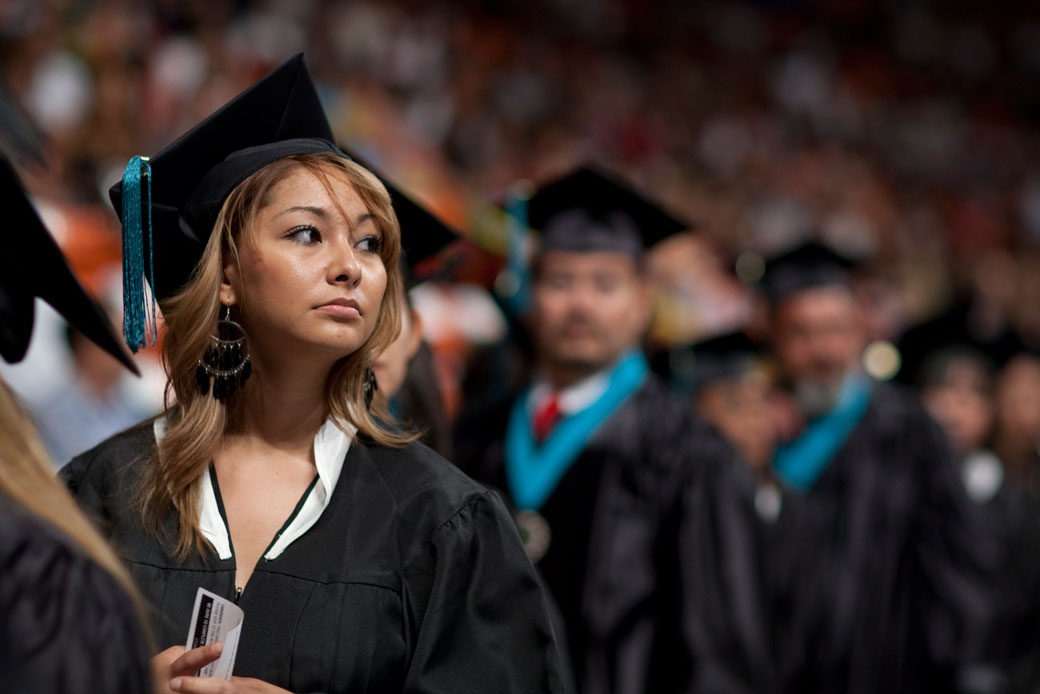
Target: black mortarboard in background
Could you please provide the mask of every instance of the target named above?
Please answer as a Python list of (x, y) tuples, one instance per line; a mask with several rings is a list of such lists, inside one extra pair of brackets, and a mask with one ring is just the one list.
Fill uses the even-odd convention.
[[(333, 143), (333, 136), (314, 86), (300, 53), (233, 99), (150, 159), (155, 278), (151, 282), (156, 299), (162, 300), (172, 295), (186, 283), (202, 253), (223, 202), (233, 189), (250, 175), (277, 159), (290, 155), (323, 152), (342, 154)], [(122, 211), (123, 181), (111, 186), (110, 197), (125, 226)], [(144, 228), (144, 258), (149, 258), (146, 208), (142, 216)], [(142, 208), (145, 204), (147, 183), (142, 183)]]
[(0, 237), (0, 354), (6, 362), (17, 362), (23, 358), (30, 342), (34, 319), (34, 301), (38, 296), (56, 309), (70, 324), (137, 374), (137, 368), (115, 333), (105, 312), (84, 290), (72, 272), (59, 248), (37, 214), (13, 167), (6, 157), (0, 155), (0, 195), (4, 201), (6, 230)]
[(763, 291), (770, 302), (775, 303), (795, 293), (809, 289), (831, 286), (849, 286), (851, 281), (851, 273), (859, 263), (816, 241), (806, 241), (778, 255), (767, 261), (761, 285)]
[(706, 385), (720, 381), (741, 379), (761, 370), (763, 365), (763, 349), (743, 332), (739, 331), (714, 336), (691, 345), (672, 348), (669, 352), (669, 377), (675, 389), (691, 395)]
[(910, 327), (897, 342), (902, 364), (896, 378), (905, 385), (920, 386), (922, 379), (926, 377), (925, 370), (933, 368), (935, 364), (930, 364), (935, 356), (951, 350), (974, 352), (984, 356), (998, 371), (1015, 355), (1029, 348), (1010, 324), (997, 324), (995, 331), (985, 330), (989, 325), (977, 322), (971, 300), (964, 300), (956, 303), (940, 314), (923, 322)]
[(443, 253), (445, 249), (461, 239), (460, 233), (450, 227), (426, 207), (414, 200), (353, 150), (343, 148), (346, 155), (376, 175), (388, 190), (401, 230), (402, 266), (405, 284), (409, 288), (436, 275), (440, 267), (430, 267), (429, 261)]
[(578, 252), (599, 251), (618, 251), (639, 259), (644, 251), (669, 236), (689, 227), (627, 184), (610, 175), (585, 165), (538, 188), (527, 202), (527, 225), (541, 232), (540, 249)]

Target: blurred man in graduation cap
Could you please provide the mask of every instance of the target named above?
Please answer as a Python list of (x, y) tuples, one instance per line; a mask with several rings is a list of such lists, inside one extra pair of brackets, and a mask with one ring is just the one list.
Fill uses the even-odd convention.
[(639, 344), (650, 319), (651, 289), (644, 266), (645, 249), (686, 226), (628, 187), (595, 169), (581, 168), (539, 188), (527, 203), (529, 225), (541, 231), (541, 245), (533, 261), (530, 330), (535, 351), (535, 372), (529, 386), (500, 402), (471, 404), (456, 425), (456, 461), (472, 476), (505, 492), (516, 513), (522, 535), (561, 611), (575, 677), (580, 692), (755, 691), (752, 681), (768, 668), (760, 625), (752, 618), (755, 581), (743, 572), (743, 562), (753, 563), (751, 494), (731, 448), (650, 374)]
[(967, 681), (990, 609), (982, 571), (987, 562), (974, 534), (977, 529), (943, 434), (914, 397), (886, 384), (873, 382), (860, 367), (864, 336), (861, 312), (851, 282), (852, 262), (821, 244), (809, 241), (769, 261), (762, 285), (769, 304), (772, 346), (784, 383), (803, 421), (773, 456), (774, 471), (792, 493), (785, 506), (787, 570), (774, 569), (780, 594), (786, 597), (787, 610), (779, 616), (778, 660), (785, 692), (890, 692), (955, 691)]
[[(56, 479), (41, 440), (9, 388), (0, 379), (0, 678), (5, 692), (148, 692), (152, 687), (144, 631), (139, 625), (129, 576)], [(6, 232), (0, 236), (0, 355), (6, 362), (18, 362), (25, 356), (33, 329), (36, 297), (45, 300), (88, 338), (136, 374), (136, 367), (112, 330), (103, 311), (83, 290), (36, 213), (9, 161), (0, 155), (0, 193), (5, 207)]]

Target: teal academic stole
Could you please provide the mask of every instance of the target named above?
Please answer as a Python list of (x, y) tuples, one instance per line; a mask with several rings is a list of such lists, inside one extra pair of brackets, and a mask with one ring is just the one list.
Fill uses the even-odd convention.
[(846, 379), (837, 405), (832, 412), (809, 423), (802, 434), (792, 441), (778, 446), (773, 456), (773, 469), (782, 480), (795, 489), (806, 491), (813, 485), (866, 414), (871, 399), (872, 383), (866, 376), (855, 376)]
[(544, 504), (570, 466), (585, 447), (589, 439), (609, 417), (643, 385), (648, 373), (648, 367), (642, 352), (630, 351), (621, 358), (608, 375), (608, 385), (604, 393), (589, 407), (562, 418), (540, 446), (534, 439), (531, 417), (527, 404), (529, 389), (521, 393), (513, 404), (506, 433), (505, 446), (506, 475), (513, 501), (518, 510), (537, 510)]

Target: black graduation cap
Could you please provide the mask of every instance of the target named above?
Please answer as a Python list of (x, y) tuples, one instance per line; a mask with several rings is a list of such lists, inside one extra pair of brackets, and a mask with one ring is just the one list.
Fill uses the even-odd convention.
[(669, 365), (672, 382), (680, 391), (692, 393), (713, 382), (743, 378), (762, 369), (764, 349), (741, 330), (714, 336), (694, 344), (673, 349), (670, 353)]
[(581, 167), (540, 187), (527, 202), (527, 222), (529, 226), (542, 232), (541, 250), (559, 250), (580, 252), (605, 250), (622, 252), (637, 258), (641, 257), (643, 251), (669, 236), (689, 227), (625, 183), (610, 175), (588, 166)]
[(30, 341), (34, 320), (34, 298), (42, 298), (64, 316), (69, 323), (137, 374), (137, 368), (113, 330), (106, 313), (84, 290), (72, 272), (59, 248), (37, 214), (10, 161), (4, 156), (0, 156), (0, 195), (4, 200), (6, 233), (0, 235), (0, 354), (6, 362), (18, 362), (24, 357)]
[(897, 380), (906, 385), (921, 387), (934, 371), (937, 363), (942, 361), (941, 357), (963, 356), (967, 353), (973, 353), (981, 356), (990, 363), (991, 368), (999, 370), (1015, 355), (1029, 349), (1021, 337), (1009, 325), (992, 332), (981, 330), (974, 319), (972, 301), (959, 301), (937, 316), (909, 328), (896, 343), (901, 357), (901, 368), (897, 375)]
[(380, 172), (354, 151), (343, 146), (344, 152), (352, 159), (378, 177), (389, 193), (401, 230), (402, 265), (406, 287), (409, 288), (437, 273), (435, 268), (427, 272), (427, 261), (439, 255), (452, 244), (462, 239), (460, 234), (444, 222), (425, 206), (417, 202), (389, 180)]
[[(148, 248), (147, 209), (142, 210), (144, 258), (153, 257), (155, 277), (150, 280), (155, 297), (161, 300), (174, 294), (189, 278), (203, 251), (224, 200), (239, 183), (271, 162), (288, 155), (324, 152), (343, 154), (333, 143), (333, 136), (314, 86), (304, 63), (302, 54), (298, 54), (233, 99), (149, 160), (154, 251)], [(110, 198), (126, 229), (129, 222), (122, 213), (123, 181), (111, 186)], [(146, 205), (147, 181), (141, 184), (142, 208)]]
[(851, 279), (851, 272), (859, 263), (816, 241), (811, 240), (802, 243), (767, 261), (761, 287), (770, 302), (775, 303), (795, 293), (808, 289), (830, 286), (849, 286)]

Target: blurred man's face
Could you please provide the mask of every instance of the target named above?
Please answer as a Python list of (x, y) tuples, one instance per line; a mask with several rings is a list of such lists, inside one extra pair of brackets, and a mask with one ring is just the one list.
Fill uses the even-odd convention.
[(650, 308), (650, 289), (635, 261), (624, 253), (547, 251), (542, 254), (533, 288), (532, 328), (539, 360), (549, 368), (569, 371), (577, 375), (594, 372), (607, 367), (638, 342), (648, 323)]
[(773, 308), (772, 335), (774, 350), (780, 366), (794, 390), (794, 394), (807, 417), (826, 413), (836, 404), (845, 375), (858, 362), (863, 348), (864, 334), (860, 309), (852, 292), (845, 287), (835, 286), (806, 289), (784, 298)]

